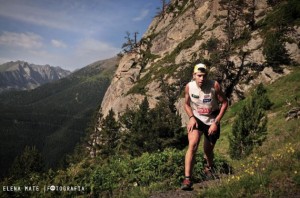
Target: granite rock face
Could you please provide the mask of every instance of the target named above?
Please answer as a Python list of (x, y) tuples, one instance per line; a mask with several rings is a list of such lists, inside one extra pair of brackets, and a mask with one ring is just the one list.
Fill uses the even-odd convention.
[[(182, 68), (193, 67), (192, 64), (200, 60), (209, 58), (212, 53), (208, 50), (203, 49), (203, 45), (207, 43), (211, 38), (217, 38), (221, 43), (225, 41), (227, 37), (225, 30), (226, 20), (228, 12), (220, 2), (220, 0), (191, 0), (185, 1), (171, 0), (164, 13), (161, 13), (155, 17), (142, 38), (139, 46), (134, 52), (124, 54), (119, 64), (111, 84), (106, 93), (101, 106), (105, 117), (109, 110), (113, 109), (117, 116), (121, 114), (128, 108), (136, 108), (146, 95), (151, 108), (155, 107), (159, 99), (162, 94), (160, 78), (164, 79), (168, 84), (175, 84), (179, 81), (176, 76), (181, 75)], [(258, 28), (250, 31), (250, 38), (244, 43), (233, 49), (229, 59), (233, 63), (232, 74), (238, 73), (240, 65), (253, 65), (258, 68), (254, 69), (250, 68), (242, 72), (242, 75), (237, 84), (233, 86), (233, 91), (231, 97), (232, 101), (239, 100), (239, 94), (246, 91), (251, 87), (260, 82), (272, 82), (277, 79), (280, 75), (285, 75), (289, 71), (285, 69), (283, 73), (279, 75), (274, 73), (271, 68), (265, 68), (265, 59), (262, 46), (264, 41), (263, 36)], [(255, 21), (263, 19), (272, 8), (268, 6), (267, 1), (255, 1), (254, 12), (253, 11)], [(286, 43), (286, 47), (293, 61), (300, 63), (299, 50), (299, 45), (295, 42), (293, 43)], [(292, 27), (295, 31), (290, 37), (295, 41), (299, 40), (300, 31), (300, 27)], [(238, 21), (237, 26), (237, 31), (241, 31), (249, 25), (243, 21)], [(181, 99), (177, 103), (178, 110), (182, 115), (184, 125), (184, 112)], [(239, 53), (246, 51), (247, 53), (246, 59), (241, 59)], [(255, 79), (251, 79), (256, 71), (260, 71), (255, 74)], [(250, 6), (252, 1), (246, 1)], [(213, 64), (211, 71), (215, 69)]]

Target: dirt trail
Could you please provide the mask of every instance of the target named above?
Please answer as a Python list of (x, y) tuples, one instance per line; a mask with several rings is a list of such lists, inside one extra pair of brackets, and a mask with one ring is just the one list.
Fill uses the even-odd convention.
[(212, 180), (210, 181), (204, 181), (200, 183), (195, 183), (193, 186), (193, 190), (189, 191), (184, 191), (179, 188), (178, 189), (170, 190), (165, 192), (155, 193), (150, 196), (150, 198), (195, 198), (200, 196), (202, 190), (209, 187), (210, 186), (214, 186), (212, 185), (216, 183), (220, 180)]

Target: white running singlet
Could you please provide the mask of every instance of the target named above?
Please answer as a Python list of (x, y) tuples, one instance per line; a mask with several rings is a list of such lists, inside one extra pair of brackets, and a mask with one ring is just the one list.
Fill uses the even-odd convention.
[(216, 115), (215, 112), (219, 110), (219, 106), (217, 98), (214, 87), (215, 81), (211, 80), (206, 80), (202, 86), (201, 85), (201, 89), (196, 83), (196, 81), (192, 81), (188, 83), (189, 89), (189, 95), (191, 100), (190, 105), (193, 111), (194, 116), (196, 117), (205, 124), (207, 125), (211, 125), (215, 120)]

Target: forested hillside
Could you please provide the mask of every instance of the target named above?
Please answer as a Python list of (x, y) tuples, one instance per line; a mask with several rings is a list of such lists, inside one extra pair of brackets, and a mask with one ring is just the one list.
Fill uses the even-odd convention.
[[(95, 158), (86, 157), (76, 162), (71, 163), (67, 168), (56, 171), (49, 170), (45, 172), (36, 169), (38, 164), (29, 168), (28, 163), (14, 168), (16, 173), (21, 170), (29, 170), (28, 174), (23, 174), (12, 175), (1, 182), (1, 186), (19, 186), (34, 185), (40, 188), (39, 192), (16, 191), (12, 192), (1, 192), (1, 197), (17, 196), (56, 197), (85, 197), (89, 196), (96, 197), (185, 197), (250, 197), (254, 196), (259, 197), (298, 197), (300, 193), (300, 173), (299, 118), (292, 116), (287, 120), (288, 112), (294, 108), (299, 108), (299, 102), (294, 99), (300, 97), (300, 72), (299, 67), (291, 68), (292, 72), (271, 85), (264, 85), (267, 97), (273, 105), (267, 112), (268, 117), (267, 132), (267, 137), (261, 146), (256, 145), (253, 151), (248, 157), (241, 159), (231, 159), (229, 155), (229, 138), (232, 134), (232, 126), (245, 103), (250, 99), (253, 92), (248, 93), (246, 99), (231, 106), (222, 123), (222, 136), (217, 145), (215, 162), (218, 169), (218, 174), (220, 178), (207, 181), (202, 172), (203, 167), (202, 160), (203, 153), (201, 148), (197, 154), (194, 175), (195, 184), (193, 191), (186, 192), (178, 190), (183, 174), (185, 149), (168, 148), (162, 151), (158, 150), (151, 153), (145, 152), (137, 157), (126, 155), (122, 152), (110, 154), (108, 158), (103, 155)], [(39, 159), (34, 150), (28, 149), (27, 154), (31, 154), (26, 162)], [(51, 185), (54, 185), (54, 191), (50, 190)], [(66, 190), (68, 186), (74, 190)], [(81, 157), (84, 153), (78, 153)]]
[[(26, 161), (41, 162), (41, 157), (34, 148), (26, 148), (13, 163), (13, 172), (1, 182), (3, 186), (18, 186), (23, 187), (29, 184), (41, 187), (39, 192), (26, 192), (22, 191), (2, 192), (3, 197), (15, 196), (60, 197), (180, 197), (300, 197), (300, 177), (299, 113), (300, 51), (300, 2), (296, 0), (257, 1), (247, 0), (238, 1), (220, 0), (173, 0), (163, 2), (161, 7), (141, 40), (133, 44), (129, 38), (116, 71), (102, 101), (94, 111), (82, 145), (76, 148), (65, 167), (58, 170), (40, 170), (41, 163), (22, 163)], [(188, 119), (183, 109), (183, 91), (185, 86), (191, 79), (194, 65), (200, 62), (205, 63), (209, 69), (209, 77), (219, 81), (230, 103), (228, 110), (221, 122), (221, 136), (215, 147), (215, 165), (212, 177), (207, 177), (204, 173), (203, 151), (200, 146), (196, 157), (192, 181), (196, 182), (192, 191), (182, 191), (178, 189), (184, 177), (184, 159), (187, 147), (187, 132), (185, 126)], [(66, 140), (70, 136), (66, 136), (58, 140)], [(19, 174), (24, 169), (28, 174)]]
[(118, 58), (114, 58), (109, 60), (96, 62), (82, 69), (77, 71), (71, 75), (56, 82), (47, 84), (30, 91), (8, 92), (0, 95), (0, 123), (1, 147), (0, 152), (1, 176), (6, 175), (9, 168), (15, 157), (23, 152), (25, 146), (35, 146), (42, 154), (45, 161), (46, 168), (63, 166), (66, 155), (74, 150), (75, 146), (85, 134), (86, 129), (93, 113), (100, 104), (118, 62)]

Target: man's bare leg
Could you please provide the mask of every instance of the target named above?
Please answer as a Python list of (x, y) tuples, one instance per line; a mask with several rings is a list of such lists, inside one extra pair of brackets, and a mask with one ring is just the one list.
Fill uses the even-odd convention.
[(185, 156), (185, 175), (186, 177), (190, 177), (192, 173), (193, 164), (194, 156), (197, 151), (201, 135), (201, 134), (198, 130), (194, 130), (188, 134), (188, 138), (189, 142), (188, 149)]
[(212, 144), (205, 136), (204, 141), (204, 147), (203, 145), (204, 153), (204, 158), (205, 158), (207, 162), (207, 166), (209, 167), (213, 167), (214, 152), (213, 154), (213, 152), (215, 144)]

